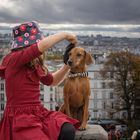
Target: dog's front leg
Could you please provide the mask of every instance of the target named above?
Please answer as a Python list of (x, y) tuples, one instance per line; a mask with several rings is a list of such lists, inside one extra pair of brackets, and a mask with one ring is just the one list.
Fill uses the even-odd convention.
[(89, 96), (87, 96), (85, 100), (85, 102), (83, 108), (83, 117), (81, 125), (79, 128), (79, 130), (85, 130), (86, 129), (87, 121), (89, 116), (87, 115), (89, 115), (88, 110), (89, 100)]
[(70, 109), (69, 98), (70, 97), (66, 96), (64, 97), (65, 109), (65, 113), (69, 116), (71, 117)]

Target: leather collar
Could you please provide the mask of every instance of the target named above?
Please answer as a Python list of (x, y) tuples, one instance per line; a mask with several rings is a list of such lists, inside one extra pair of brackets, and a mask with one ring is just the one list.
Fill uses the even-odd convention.
[(68, 74), (69, 79), (70, 78), (81, 77), (88, 77), (88, 72), (75, 73), (71, 72)]

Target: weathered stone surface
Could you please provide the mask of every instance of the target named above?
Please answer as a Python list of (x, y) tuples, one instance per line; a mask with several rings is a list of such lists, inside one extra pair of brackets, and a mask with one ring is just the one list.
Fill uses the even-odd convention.
[(78, 131), (76, 132), (76, 136), (75, 140), (108, 140), (108, 135), (106, 131), (99, 125), (88, 125), (86, 131)]

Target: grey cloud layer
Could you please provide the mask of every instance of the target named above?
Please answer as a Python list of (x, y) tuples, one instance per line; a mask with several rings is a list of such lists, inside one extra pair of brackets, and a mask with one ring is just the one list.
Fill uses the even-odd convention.
[(69, 23), (90, 24), (139, 24), (140, 22), (140, 7), (139, 9), (140, 1), (138, 0), (14, 0), (12, 1), (14, 5), (11, 9), (4, 7), (0, 7), (0, 22), (12, 23), (21, 22), (28, 20), (36, 20), (42, 23)]

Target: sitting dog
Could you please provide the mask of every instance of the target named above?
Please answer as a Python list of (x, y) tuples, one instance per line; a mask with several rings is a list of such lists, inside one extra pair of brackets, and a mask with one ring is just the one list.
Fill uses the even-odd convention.
[(75, 119), (79, 120), (81, 124), (79, 130), (84, 130), (86, 129), (86, 125), (89, 117), (88, 107), (89, 103), (90, 89), (90, 84), (87, 71), (86, 70), (86, 65), (89, 65), (93, 63), (93, 59), (91, 55), (82, 48), (80, 47), (73, 47), (69, 52), (69, 57), (67, 63), (70, 67), (70, 71), (67, 77), (64, 82), (64, 104), (61, 106), (60, 111)]

